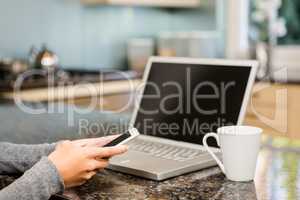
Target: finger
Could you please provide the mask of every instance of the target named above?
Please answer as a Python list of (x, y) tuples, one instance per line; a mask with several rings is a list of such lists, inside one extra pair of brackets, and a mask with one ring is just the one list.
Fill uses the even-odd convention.
[(100, 157), (106, 160), (107, 160), (112, 157), (118, 155), (125, 153), (128, 149), (128, 147), (126, 146), (118, 146), (114, 147), (106, 147), (102, 149), (104, 150), (100, 153)]
[(86, 183), (86, 180), (83, 180), (79, 181), (73, 184), (75, 185), (71, 187), (73, 187), (80, 186)]
[(88, 180), (91, 179), (95, 174), (96, 176), (96, 171), (89, 171), (91, 172), (87, 172), (83, 177), (84, 180)]
[(107, 144), (113, 140), (120, 136), (119, 133), (118, 135), (104, 136), (106, 137), (96, 138), (94, 139), (93, 144), (94, 146), (101, 147)]
[(94, 158), (99, 161), (103, 161), (110, 162), (108, 161), (112, 158), (110, 157), (101, 157), (103, 158), (97, 157), (98, 158)]
[(113, 135), (111, 136), (102, 137), (96, 138), (92, 138), (77, 140), (73, 141), (74, 144), (81, 147), (94, 147), (92, 146), (97, 147), (101, 147), (106, 144), (118, 137), (120, 135)]
[(73, 183), (66, 184), (65, 188), (66, 186), (67, 190), (69, 188), (76, 187), (82, 185), (87, 181), (85, 180), (80, 180), (82, 181), (78, 181)]
[(119, 145), (121, 146), (110, 147), (98, 148), (88, 148), (86, 151), (88, 156), (90, 156), (96, 158), (106, 158), (110, 157), (124, 153), (128, 150), (128, 147), (123, 145)]
[(92, 147), (93, 146), (97, 146), (97, 145), (101, 140), (101, 138), (87, 138), (85, 139), (75, 140), (71, 142), (77, 146), (84, 147), (88, 146)]
[(108, 162), (110, 158), (98, 158), (100, 157), (96, 158), (97, 161), (104, 162)]
[(108, 161), (106, 160), (107, 161), (103, 160), (100, 161), (96, 160), (92, 160), (87, 163), (86, 171), (93, 171), (106, 168), (108, 165)]

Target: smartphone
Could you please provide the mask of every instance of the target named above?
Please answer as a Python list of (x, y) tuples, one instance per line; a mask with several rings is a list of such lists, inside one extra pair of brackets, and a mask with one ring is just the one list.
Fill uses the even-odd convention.
[(52, 197), (48, 200), (73, 200), (71, 198), (64, 195), (61, 195), (58, 194), (51, 196)]
[(138, 130), (136, 128), (132, 128), (130, 129), (113, 140), (107, 144), (102, 147), (109, 147), (116, 146), (124, 144), (137, 137), (139, 134)]

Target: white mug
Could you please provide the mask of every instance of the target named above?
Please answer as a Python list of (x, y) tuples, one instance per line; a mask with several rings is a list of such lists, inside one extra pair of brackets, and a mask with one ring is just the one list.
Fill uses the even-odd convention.
[[(257, 158), (260, 146), (260, 138), (262, 131), (262, 129), (256, 127), (246, 126), (226, 126), (217, 129), (218, 134), (214, 133), (209, 133), (204, 136), (203, 141), (204, 146), (206, 149), (215, 160), (223, 172), (229, 180), (236, 181), (241, 181), (241, 182), (254, 180)], [(223, 164), (219, 159), (212, 151), (207, 144), (207, 140), (209, 137), (213, 137), (217, 140), (217, 144), (221, 147), (220, 148), (222, 154)]]

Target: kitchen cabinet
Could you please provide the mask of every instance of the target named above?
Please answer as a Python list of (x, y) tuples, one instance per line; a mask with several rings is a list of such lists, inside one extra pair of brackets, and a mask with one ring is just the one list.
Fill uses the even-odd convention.
[(200, 6), (200, 0), (81, 0), (82, 4), (89, 5), (101, 4), (105, 5), (115, 5), (134, 6), (141, 6), (160, 7), (180, 8), (194, 8)]

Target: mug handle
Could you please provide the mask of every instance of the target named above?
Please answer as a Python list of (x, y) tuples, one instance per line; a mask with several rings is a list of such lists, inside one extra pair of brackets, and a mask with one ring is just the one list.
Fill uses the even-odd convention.
[(217, 156), (214, 154), (207, 144), (207, 139), (210, 137), (214, 137), (216, 139), (218, 146), (219, 144), (219, 136), (215, 133), (208, 133), (207, 135), (206, 133), (203, 139), (203, 144), (205, 148), (217, 163), (223, 173), (225, 174), (225, 170), (224, 166)]

